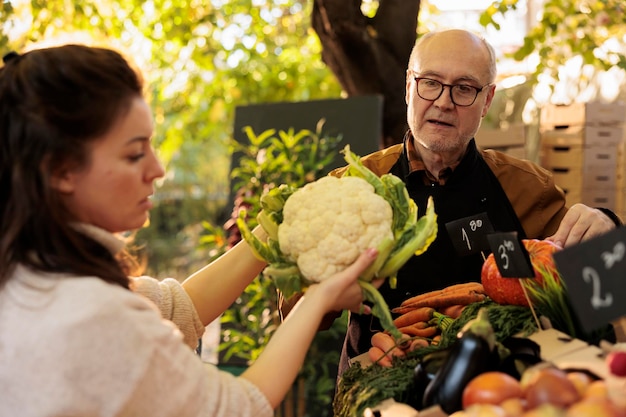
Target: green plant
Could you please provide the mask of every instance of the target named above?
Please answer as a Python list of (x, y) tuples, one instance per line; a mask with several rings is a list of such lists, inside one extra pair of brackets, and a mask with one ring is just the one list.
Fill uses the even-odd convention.
[[(281, 184), (287, 184), (298, 187), (315, 180), (326, 174), (328, 166), (337, 155), (341, 136), (327, 136), (322, 133), (324, 121), (320, 120), (315, 132), (307, 129), (296, 131), (292, 128), (285, 131), (272, 129), (256, 134), (251, 127), (244, 128), (248, 141), (242, 144), (232, 139), (231, 146), (235, 162), (231, 172), (231, 188), (236, 191), (231, 219), (222, 227), (205, 222), (200, 246), (217, 256), (241, 239), (234, 221), (243, 207), (247, 211), (250, 224), (254, 225), (256, 215), (260, 209), (260, 197), (264, 192)], [(220, 351), (224, 361), (246, 365), (252, 362), (258, 357), (279, 323), (277, 291), (272, 281), (260, 275), (247, 288), (231, 307), (222, 315), (221, 322), (223, 330)], [(307, 413), (320, 417), (327, 415), (334, 390), (340, 343), (345, 333), (347, 318), (341, 317), (329, 330), (317, 333), (298, 378), (304, 381)]]
[[(563, 71), (567, 66), (571, 73), (579, 74), (575, 77), (576, 84), (570, 93), (575, 96), (595, 81), (599, 73), (606, 72), (614, 68), (626, 71), (626, 53), (624, 53), (624, 38), (626, 34), (626, 4), (621, 0), (590, 1), (586, 0), (546, 0), (543, 5), (542, 16), (535, 26), (527, 34), (521, 47), (506, 55), (520, 62), (536, 54), (536, 66), (529, 76), (532, 83), (543, 82), (553, 90), (559, 81), (564, 81), (565, 75)], [(492, 26), (497, 30), (501, 29), (497, 18), (518, 7), (519, 0), (499, 0), (494, 2), (480, 15), (480, 23), (485, 27)]]

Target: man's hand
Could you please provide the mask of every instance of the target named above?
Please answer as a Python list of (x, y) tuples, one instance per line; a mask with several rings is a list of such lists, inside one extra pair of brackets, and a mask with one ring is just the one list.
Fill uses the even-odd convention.
[(579, 203), (572, 206), (568, 211), (562, 220), (556, 233), (546, 239), (562, 247), (566, 247), (605, 233), (615, 228), (615, 223), (606, 215), (601, 211)]

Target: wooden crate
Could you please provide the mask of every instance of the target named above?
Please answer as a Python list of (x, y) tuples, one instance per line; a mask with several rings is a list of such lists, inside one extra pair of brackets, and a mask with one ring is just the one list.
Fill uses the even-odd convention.
[(601, 207), (614, 210), (618, 207), (617, 200), (617, 193), (615, 187), (604, 188), (596, 187), (594, 188), (583, 188), (581, 202), (591, 207)]
[(500, 129), (488, 128), (481, 125), (478, 131), (475, 135), (475, 140), (478, 147), (491, 149), (498, 149), (524, 146), (526, 141), (526, 128), (524, 124), (520, 123), (515, 123), (504, 129)]
[(577, 190), (577, 193), (580, 194), (583, 184), (583, 174), (581, 168), (552, 168), (550, 170), (553, 175), (554, 180), (556, 185), (560, 187), (565, 190), (572, 191)]
[(620, 154), (618, 145), (601, 147), (584, 147), (580, 145), (574, 145), (570, 146), (542, 146), (540, 150), (540, 165), (556, 174), (555, 177), (562, 177), (562, 180), (566, 180), (571, 181), (572, 177), (580, 178), (580, 183), (587, 181), (589, 186), (599, 186), (597, 185), (617, 187), (619, 180)]
[(584, 146), (607, 146), (614, 147), (624, 142), (625, 135), (624, 124), (613, 126), (586, 126), (584, 129)]
[(615, 146), (624, 141), (625, 132), (623, 124), (613, 126), (590, 126), (584, 125), (570, 126), (565, 128), (551, 129), (541, 129), (540, 132), (542, 144), (563, 146), (561, 145), (576, 145), (581, 144), (584, 146)]
[(569, 105), (558, 105), (550, 104), (546, 105), (541, 109), (540, 116), (540, 123), (543, 128), (550, 128), (580, 125), (585, 125), (602, 126), (620, 124), (626, 120), (626, 104), (622, 101), (613, 103), (594, 102), (582, 103), (573, 103)]
[(568, 189), (567, 188), (563, 188), (564, 193), (565, 192), (566, 203), (567, 207), (577, 203), (581, 203), (582, 201), (582, 190), (581, 186), (576, 188), (572, 188)]
[(556, 168), (577, 169), (575, 168), (582, 169), (584, 161), (583, 144), (569, 145), (548, 145), (542, 144), (540, 151), (540, 164), (544, 167), (551, 170)]
[(553, 147), (570, 146), (579, 146), (581, 147), (585, 145), (585, 135), (584, 126), (575, 126), (571, 127), (554, 129), (540, 129), (540, 140), (541, 146)]
[(612, 172), (615, 177), (617, 174), (619, 148), (617, 144), (612, 146), (599, 146), (583, 147), (583, 172), (596, 172), (600, 171), (606, 173), (607, 170)]
[(583, 188), (597, 188), (617, 190), (617, 175), (615, 169), (611, 167), (603, 167), (595, 167), (583, 170), (582, 181)]
[(626, 221), (626, 188), (617, 188), (616, 193), (616, 204), (615, 213), (624, 221)]

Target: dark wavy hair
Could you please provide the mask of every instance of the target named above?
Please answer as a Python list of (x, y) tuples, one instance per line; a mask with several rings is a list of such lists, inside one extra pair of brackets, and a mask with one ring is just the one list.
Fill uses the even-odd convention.
[(5, 55), (5, 64), (0, 70), (0, 286), (8, 280), (15, 266), (21, 264), (45, 272), (58, 272), (99, 277), (106, 281), (129, 287), (127, 262), (116, 258), (101, 244), (77, 231), (71, 225), (72, 218), (62, 204), (58, 194), (50, 185), (51, 174), (63, 166), (82, 167), (89, 165), (88, 144), (106, 133), (120, 117), (129, 111), (131, 101), (143, 93), (143, 82), (138, 72), (118, 53), (109, 49), (76, 45), (66, 45), (57, 47), (34, 50), (21, 55), (13, 53)]

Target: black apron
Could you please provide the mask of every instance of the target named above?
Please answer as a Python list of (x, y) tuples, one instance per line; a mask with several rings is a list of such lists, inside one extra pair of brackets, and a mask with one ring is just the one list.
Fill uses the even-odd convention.
[[(409, 260), (399, 271), (396, 289), (391, 289), (386, 281), (379, 290), (391, 309), (400, 305), (402, 301), (412, 296), (441, 288), (457, 283), (475, 281), (480, 281), (481, 269), (488, 252), (459, 256), (446, 229), (446, 223), (485, 212), (496, 233), (516, 231), (522, 240), (526, 235), (514, 210), (498, 180), (484, 160), (472, 140), (468, 147), (468, 151), (457, 168), (453, 171), (444, 185), (428, 185), (424, 183), (422, 171), (409, 174), (408, 163), (405, 144), (403, 153), (389, 172), (404, 179), (410, 196), (418, 206), (418, 215), (423, 217), (429, 195), (433, 197), (438, 226), (438, 233), (436, 239), (424, 253)], [(348, 359), (366, 352), (371, 346), (370, 338), (373, 333), (382, 329), (377, 319), (369, 315), (350, 314), (351, 316), (339, 366), (339, 376), (348, 366)]]

